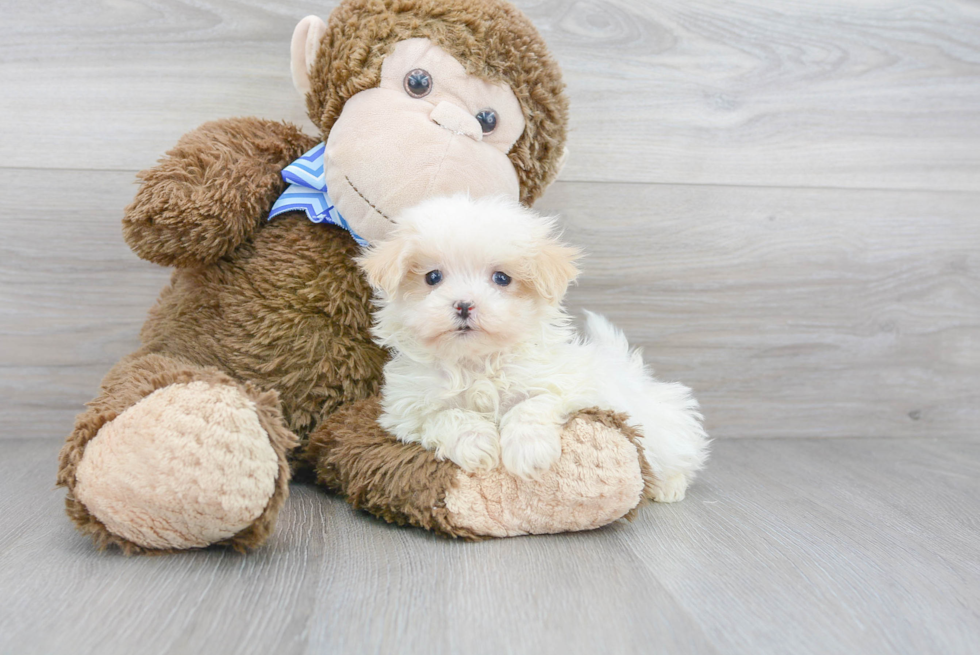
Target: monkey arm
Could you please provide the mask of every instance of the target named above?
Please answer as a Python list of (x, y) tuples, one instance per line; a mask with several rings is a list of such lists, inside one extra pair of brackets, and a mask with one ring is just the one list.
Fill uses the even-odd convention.
[(232, 251), (251, 236), (266, 220), (270, 207), (285, 187), (280, 175), (282, 169), (316, 144), (317, 140), (290, 124), (252, 118), (235, 118), (209, 122), (183, 136), (157, 165), (138, 174), (141, 185), (134, 201), (126, 210), (123, 222), (124, 237), (133, 251), (142, 258), (161, 265), (183, 267), (211, 263)]

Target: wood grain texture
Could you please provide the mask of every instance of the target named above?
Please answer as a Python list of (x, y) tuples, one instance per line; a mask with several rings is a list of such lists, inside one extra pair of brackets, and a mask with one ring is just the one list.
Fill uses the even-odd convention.
[(979, 190), (980, 174), (980, 6), (971, 2), (880, 0), (858, 3), (841, 0), (797, 0), (789, 2), (696, 0), (585, 2), (554, 1), (537, 4), (530, 14), (545, 27), (566, 71), (572, 100), (572, 151), (566, 179), (612, 181), (821, 187)]
[(980, 413), (980, 227), (976, 216), (980, 195), (921, 192), (559, 183), (541, 204), (562, 214), (568, 239), (587, 248), (582, 281), (569, 295), (569, 306), (602, 312), (623, 328), (633, 343), (646, 347), (646, 359), (661, 376), (690, 384), (703, 404), (710, 433), (718, 437), (763, 436), (977, 436)]
[[(584, 276), (570, 294), (570, 307), (604, 312), (641, 347), (660, 376), (690, 384), (703, 404), (710, 433), (717, 437), (776, 436), (911, 436), (948, 437), (976, 435), (980, 414), (980, 227), (975, 215), (980, 194), (955, 193), (558, 183), (545, 196), (540, 207), (562, 213), (568, 240), (588, 247)], [(25, 208), (18, 195), (0, 197), (0, 214), (12, 217), (0, 247), (0, 354), (0, 437), (54, 437), (68, 434), (74, 416), (93, 395), (102, 376), (119, 358), (137, 348), (139, 327), (169, 275), (167, 270), (139, 261), (122, 242), (118, 221), (134, 190), (131, 173), (51, 171), (41, 180), (33, 171), (0, 171), (0, 184), (35, 200)]]
[[(538, 25), (564, 68), (572, 102), (571, 156), (564, 175), (567, 180), (798, 186), (980, 190), (980, 6), (973, 2), (881, 0), (871, 3), (825, 0), (784, 2), (699, 0), (613, 1), (526, 0), (517, 3)], [(206, 120), (240, 114), (304, 122), (304, 109), (288, 78), (288, 45), (292, 27), (307, 13), (326, 15), (335, 3), (302, 1), (198, 2), (134, 0), (116, 3), (31, 3), (21, 0), (6, 3), (0, 36), (0, 160), (3, 166), (135, 170), (147, 167), (182, 134)]]
[(384, 653), (686, 653), (807, 654), (973, 653), (980, 637), (980, 574), (976, 545), (980, 536), (980, 440), (748, 439), (716, 442), (712, 463), (681, 504), (644, 506), (633, 524), (618, 523), (595, 532), (468, 543), (443, 540), (423, 531), (386, 525), (309, 486), (295, 485), (271, 543), (246, 557), (218, 550), (137, 559), (95, 551), (60, 513), (61, 491), (51, 491), (57, 440), (0, 441), (0, 653), (312, 653), (335, 652)]
[[(704, 403), (710, 431), (717, 436), (951, 436), (975, 434), (980, 411), (980, 314), (977, 255), (980, 244), (980, 76), (976, 3), (881, 2), (859, 7), (836, 0), (802, 3), (557, 2), (520, 2), (543, 32), (564, 65), (573, 105), (572, 156), (562, 182), (547, 194), (540, 206), (565, 214), (570, 238), (593, 252), (570, 304), (605, 312), (642, 346), (661, 375), (691, 383)], [(286, 73), (287, 36), (298, 16), (328, 12), (332, 3), (133, 2), (75, 5), (7, 3), (0, 33), (0, 187), (0, 221), (5, 237), (0, 244), (0, 437), (64, 435), (108, 367), (136, 346), (138, 328), (168, 273), (137, 261), (122, 243), (117, 222), (134, 191), (131, 171), (151, 165), (182, 133), (206, 120), (239, 113), (308, 123)], [(832, 190), (828, 185), (895, 189)]]
[(139, 346), (138, 333), (147, 312), (169, 278), (169, 270), (139, 260), (124, 243), (121, 232), (122, 208), (131, 201), (136, 188), (131, 172), (47, 171), (43, 177), (33, 170), (1, 170), (0, 188), (16, 191), (0, 195), (0, 216), (4, 234), (0, 249), (0, 438), (34, 436), (67, 437), (75, 416), (95, 394), (100, 380), (115, 362)]

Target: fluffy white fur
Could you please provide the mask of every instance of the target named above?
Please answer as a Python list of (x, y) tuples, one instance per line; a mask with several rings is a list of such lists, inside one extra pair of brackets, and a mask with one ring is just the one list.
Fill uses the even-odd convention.
[[(531, 479), (546, 470), (561, 456), (560, 434), (569, 415), (582, 408), (597, 406), (626, 413), (641, 431), (644, 454), (658, 480), (655, 501), (681, 500), (690, 481), (707, 457), (707, 441), (698, 407), (687, 386), (656, 381), (645, 367), (639, 350), (631, 350), (624, 334), (600, 315), (587, 312), (586, 337), (578, 337), (560, 303), (578, 271), (574, 264), (580, 252), (556, 240), (554, 219), (539, 215), (508, 199), (455, 197), (431, 199), (401, 214), (391, 237), (368, 250), (360, 261), (377, 293), (376, 340), (395, 351), (386, 368), (380, 424), (404, 442), (417, 442), (470, 472), (502, 465), (516, 475)], [(473, 305), (465, 312), (459, 303)]]

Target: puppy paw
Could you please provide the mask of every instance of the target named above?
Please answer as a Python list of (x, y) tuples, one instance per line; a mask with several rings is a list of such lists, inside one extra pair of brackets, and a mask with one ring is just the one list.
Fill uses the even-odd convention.
[(662, 478), (658, 478), (650, 487), (648, 493), (651, 498), (656, 502), (668, 503), (680, 501), (684, 499), (689, 482), (687, 476), (682, 473), (669, 473)]
[(501, 437), (502, 461), (505, 469), (515, 475), (525, 479), (534, 479), (549, 469), (561, 456), (561, 436), (562, 426), (557, 424), (511, 422), (502, 430)]
[(480, 429), (462, 431), (452, 443), (445, 444), (437, 449), (437, 456), (452, 461), (465, 471), (471, 472), (494, 469), (500, 460), (500, 441), (496, 429)]

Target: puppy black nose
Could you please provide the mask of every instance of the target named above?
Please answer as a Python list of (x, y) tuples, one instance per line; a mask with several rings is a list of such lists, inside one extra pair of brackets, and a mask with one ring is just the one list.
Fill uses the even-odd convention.
[(464, 319), (468, 318), (470, 311), (474, 308), (474, 303), (470, 302), (466, 302), (458, 301), (453, 306), (458, 316)]

